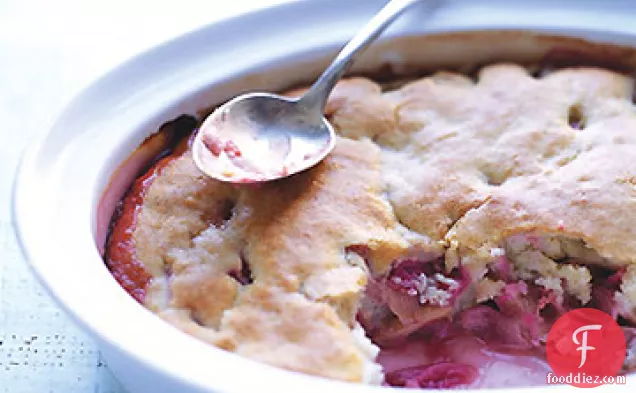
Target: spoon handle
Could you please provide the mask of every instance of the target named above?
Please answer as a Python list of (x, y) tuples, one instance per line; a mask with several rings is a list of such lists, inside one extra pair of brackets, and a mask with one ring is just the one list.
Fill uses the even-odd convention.
[(300, 103), (308, 109), (322, 112), (325, 106), (328, 96), (338, 81), (349, 67), (357, 58), (398, 16), (410, 6), (422, 0), (392, 0), (382, 8), (346, 45), (305, 95), (300, 99)]

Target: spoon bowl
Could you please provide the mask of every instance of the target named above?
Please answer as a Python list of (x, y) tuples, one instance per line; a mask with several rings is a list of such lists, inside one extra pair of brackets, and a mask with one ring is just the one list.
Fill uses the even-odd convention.
[(313, 167), (328, 155), (335, 146), (335, 132), (323, 115), (328, 96), (344, 73), (363, 51), (406, 9), (421, 0), (390, 0), (368, 24), (350, 40), (305, 95), (297, 100), (266, 93), (252, 93), (235, 98), (219, 108), (204, 121), (194, 141), (192, 150), (195, 163), (202, 172), (213, 178), (226, 182), (243, 183), (263, 182), (285, 177)]
[(268, 181), (292, 175), (317, 164), (334, 148), (336, 137), (332, 126), (322, 114), (308, 107), (302, 100), (265, 93), (250, 93), (236, 98), (221, 106), (203, 122), (195, 138), (193, 145), (193, 157), (196, 165), (207, 175), (222, 181), (243, 183)]

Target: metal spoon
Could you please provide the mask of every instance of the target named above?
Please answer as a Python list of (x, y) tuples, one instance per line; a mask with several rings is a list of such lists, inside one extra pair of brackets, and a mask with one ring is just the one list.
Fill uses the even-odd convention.
[(244, 183), (264, 182), (282, 178), (313, 167), (325, 158), (334, 149), (336, 138), (333, 128), (322, 114), (329, 94), (346, 70), (363, 51), (407, 8), (421, 0), (391, 0), (341, 51), (332, 63), (313, 85), (306, 94), (299, 98), (289, 98), (267, 93), (250, 93), (235, 98), (220, 107), (203, 122), (192, 145), (193, 159), (198, 168), (208, 176), (225, 182)]

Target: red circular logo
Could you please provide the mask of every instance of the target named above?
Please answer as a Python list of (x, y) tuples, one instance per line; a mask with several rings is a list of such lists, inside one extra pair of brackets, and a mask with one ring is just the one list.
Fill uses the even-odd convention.
[(556, 375), (548, 377), (548, 383), (553, 376), (553, 383), (565, 383), (578, 387), (586, 388), (600, 386), (617, 375), (623, 364), (626, 354), (626, 344), (622, 329), (611, 316), (599, 310), (587, 308), (583, 308), (568, 312), (558, 319), (549, 332), (546, 348), (548, 362)]

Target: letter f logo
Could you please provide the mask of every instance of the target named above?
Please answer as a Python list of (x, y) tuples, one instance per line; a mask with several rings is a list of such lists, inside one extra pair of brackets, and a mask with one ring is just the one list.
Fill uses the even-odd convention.
[[(577, 349), (577, 351), (581, 351), (581, 362), (578, 368), (580, 369), (585, 364), (586, 360), (587, 350), (594, 350), (597, 348), (587, 345), (588, 339), (588, 331), (593, 330), (601, 330), (602, 325), (585, 325), (575, 330), (572, 336), (572, 339), (575, 344), (580, 345)], [(579, 342), (577, 335), (582, 332), (582, 342)]]

